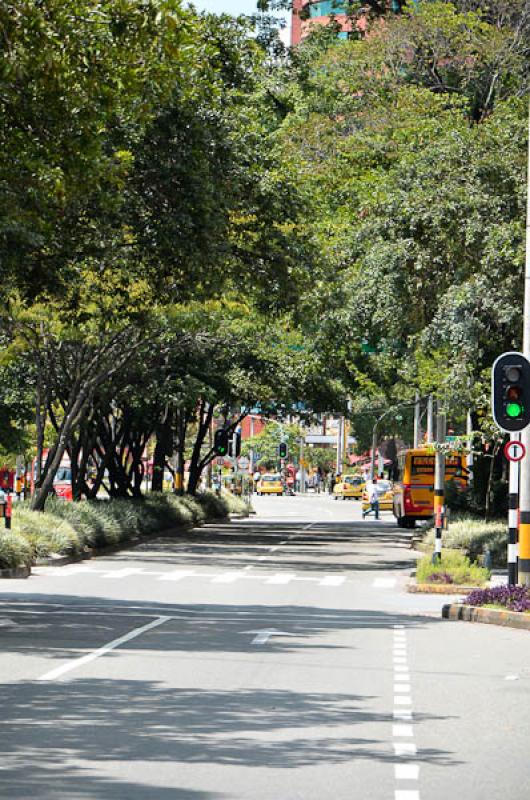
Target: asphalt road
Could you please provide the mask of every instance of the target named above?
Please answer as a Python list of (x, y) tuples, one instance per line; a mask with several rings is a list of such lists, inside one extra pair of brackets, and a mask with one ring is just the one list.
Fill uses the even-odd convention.
[(163, 538), (120, 553), (70, 566), (38, 569), (28, 581), (3, 581), (0, 627), (1, 730), (0, 797), (70, 800), (119, 798), (125, 800), (413, 800), (520, 800), (530, 794), (529, 718), (530, 640), (528, 632), (440, 620), (441, 598), (406, 594), (404, 587), (414, 563), (408, 532), (399, 530), (386, 513), (379, 522), (361, 520), (358, 502), (335, 502), (327, 496), (256, 498), (257, 517), (227, 525), (210, 525), (180, 539)]

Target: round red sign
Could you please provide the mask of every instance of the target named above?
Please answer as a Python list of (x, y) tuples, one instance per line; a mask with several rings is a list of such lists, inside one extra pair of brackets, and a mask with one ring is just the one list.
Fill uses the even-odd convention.
[(508, 441), (504, 447), (504, 454), (506, 458), (510, 461), (514, 462), (518, 462), (522, 460), (526, 453), (526, 448), (521, 442), (517, 441)]

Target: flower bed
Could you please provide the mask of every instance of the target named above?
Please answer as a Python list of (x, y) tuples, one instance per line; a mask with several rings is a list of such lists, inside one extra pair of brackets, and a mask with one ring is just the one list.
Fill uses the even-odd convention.
[(495, 587), (475, 590), (468, 595), (463, 602), (467, 605), (498, 608), (505, 608), (511, 611), (526, 613), (530, 613), (530, 588), (525, 586), (499, 586)]
[(490, 577), (490, 571), (473, 563), (460, 551), (447, 550), (442, 553), (441, 560), (433, 564), (430, 556), (423, 557), (418, 563), (416, 573), (416, 580), (418, 584), (439, 584), (465, 586), (482, 586)]

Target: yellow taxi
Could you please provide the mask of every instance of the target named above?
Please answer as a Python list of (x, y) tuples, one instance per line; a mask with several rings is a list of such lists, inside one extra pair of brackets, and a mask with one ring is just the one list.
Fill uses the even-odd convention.
[(362, 511), (364, 512), (369, 511), (371, 507), (369, 499), (375, 486), (378, 495), (379, 503), (379, 511), (393, 511), (393, 497), (394, 493), (392, 483), (388, 480), (382, 479), (375, 482), (367, 482), (363, 491), (362, 498)]
[(361, 499), (363, 490), (365, 486), (365, 481), (360, 475), (345, 475), (341, 480), (336, 483), (333, 489), (333, 493), (335, 500), (340, 498), (345, 499), (348, 497), (357, 499)]
[(257, 483), (256, 491), (258, 495), (271, 494), (283, 495), (284, 489), (280, 475), (276, 474), (263, 474)]

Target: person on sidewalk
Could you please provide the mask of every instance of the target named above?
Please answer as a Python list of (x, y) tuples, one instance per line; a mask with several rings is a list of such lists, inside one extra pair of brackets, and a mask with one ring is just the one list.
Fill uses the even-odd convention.
[(379, 496), (377, 484), (377, 478), (374, 478), (369, 490), (369, 497), (368, 499), (371, 507), (362, 513), (362, 518), (365, 519), (370, 513), (374, 514), (376, 520), (379, 520)]

